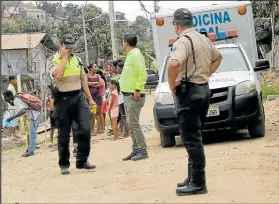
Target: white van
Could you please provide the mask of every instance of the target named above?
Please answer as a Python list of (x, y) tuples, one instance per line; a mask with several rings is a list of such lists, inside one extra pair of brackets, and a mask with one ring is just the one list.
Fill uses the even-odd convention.
[[(211, 93), (210, 106), (203, 130), (231, 128), (238, 129), (248, 128), (251, 137), (263, 137), (265, 134), (265, 119), (261, 93), (261, 84), (258, 72), (269, 68), (269, 64), (268, 60), (258, 60), (251, 4), (250, 2), (234, 2), (225, 4), (209, 6), (189, 10), (193, 13), (194, 25), (199, 32), (207, 32), (209, 36), (217, 36), (211, 39), (224, 57), (219, 68), (211, 77), (209, 83)], [(161, 144), (164, 147), (171, 147), (175, 145), (175, 136), (180, 134), (174, 113), (175, 110), (174, 101), (169, 88), (167, 80), (167, 76), (170, 50), (168, 45), (169, 39), (175, 37), (174, 30), (172, 23), (173, 13), (168, 14), (157, 14), (153, 16), (153, 30), (156, 53), (160, 66), (160, 76), (159, 83), (155, 91), (155, 101), (153, 110), (156, 129), (160, 132)], [(206, 22), (217, 23), (218, 15), (223, 22), (214, 26), (209, 24), (205, 25)], [(159, 26), (156, 23), (158, 18), (164, 18), (164, 24)], [(207, 16), (208, 21), (203, 20)], [(166, 45), (167, 49), (161, 47)], [(234, 36), (230, 35), (234, 32)]]

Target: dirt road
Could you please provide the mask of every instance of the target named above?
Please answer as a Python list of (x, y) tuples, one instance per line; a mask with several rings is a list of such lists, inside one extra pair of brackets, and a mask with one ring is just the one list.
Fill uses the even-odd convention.
[[(121, 141), (115, 141), (102, 140), (105, 136), (100, 137), (92, 142), (90, 161), (97, 165), (96, 170), (90, 172), (75, 169), (74, 160), (72, 158), (71, 175), (67, 176), (61, 176), (57, 164), (57, 151), (52, 152), (48, 149), (41, 148), (34, 157), (26, 158), (20, 158), (22, 151), (16, 151), (3, 155), (2, 168), (2, 203), (13, 203), (17, 202), (32, 203), (117, 203), (123, 202), (136, 203), (197, 203), (216, 202), (229, 203), (234, 202), (249, 203), (278, 203), (278, 168), (279, 108), (279, 100), (266, 103), (267, 131), (265, 138), (251, 140), (247, 139), (247, 135), (228, 136), (224, 133), (208, 135), (205, 147), (207, 158), (207, 182), (209, 194), (204, 195), (185, 197), (179, 197), (175, 196), (176, 182), (184, 180), (186, 173), (186, 152), (182, 146), (164, 149), (159, 146), (159, 135), (154, 129), (147, 133), (147, 139), (149, 147), (149, 159), (136, 162), (123, 162), (122, 157), (126, 156), (131, 150), (131, 138)], [(153, 120), (152, 111), (153, 98), (148, 97), (141, 119), (143, 125), (150, 125)]]

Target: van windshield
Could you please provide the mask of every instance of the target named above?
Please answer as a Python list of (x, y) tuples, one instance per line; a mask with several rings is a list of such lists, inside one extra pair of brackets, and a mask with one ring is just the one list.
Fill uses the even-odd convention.
[[(233, 48), (229, 47), (231, 48), (221, 48), (219, 49), (223, 57), (222, 61), (219, 67), (216, 71), (215, 73), (225, 72), (236, 71), (247, 71), (249, 70), (246, 62), (244, 58), (244, 56), (241, 52), (239, 48)], [(169, 53), (165, 60), (163, 77), (162, 81), (164, 82), (167, 81), (168, 77), (168, 65), (170, 62), (170, 60)]]

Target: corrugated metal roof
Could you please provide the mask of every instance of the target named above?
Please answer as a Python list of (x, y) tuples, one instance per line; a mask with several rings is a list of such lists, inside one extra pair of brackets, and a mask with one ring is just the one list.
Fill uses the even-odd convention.
[(46, 34), (44, 33), (38, 33), (34, 34), (30, 34), (30, 38), (31, 44), (29, 48), (28, 43), (28, 41), (27, 34), (17, 34), (5, 35), (1, 35), (1, 49), (4, 50), (22, 49), (35, 48), (40, 42)]
[(45, 10), (34, 8), (24, 8), (24, 10), (32, 12), (47, 12)]

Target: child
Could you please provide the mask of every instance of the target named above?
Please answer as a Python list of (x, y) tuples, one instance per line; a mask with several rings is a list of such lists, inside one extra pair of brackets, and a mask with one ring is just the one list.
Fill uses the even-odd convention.
[[(110, 88), (108, 88), (105, 93), (104, 100), (104, 104), (103, 108), (104, 118), (105, 124), (107, 120), (107, 116), (108, 117), (110, 121), (111, 129), (108, 129), (107, 135), (110, 136), (112, 135), (112, 125), (110, 113), (108, 111), (109, 101), (111, 92)], [(110, 83), (108, 80), (108, 87), (110, 87)]]
[(113, 132), (114, 140), (117, 140), (118, 138), (118, 124), (117, 122), (119, 113), (118, 102), (118, 98), (120, 90), (119, 89), (119, 85), (117, 81), (112, 79), (110, 82), (110, 91), (111, 89), (110, 97), (109, 108), (108, 110), (110, 114), (112, 122), (112, 126)]
[(30, 132), (29, 139), (30, 139), (28, 147), (28, 152), (26, 152), (21, 156), (26, 157), (28, 157), (33, 155), (36, 147), (37, 131), (38, 127), (40, 123), (40, 113), (39, 111), (31, 110), (30, 109), (27, 103), (23, 102), (19, 97), (12, 95), (14, 94), (10, 91), (6, 91), (3, 95), (6, 102), (16, 107), (18, 111), (19, 112), (15, 115), (7, 119), (8, 123), (9, 122), (14, 119), (23, 115), (26, 114), (26, 117), (30, 120), (30, 124), (29, 128)]

